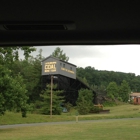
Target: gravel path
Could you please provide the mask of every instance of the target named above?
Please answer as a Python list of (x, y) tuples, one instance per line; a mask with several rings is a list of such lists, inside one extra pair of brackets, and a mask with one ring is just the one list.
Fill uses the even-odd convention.
[(53, 125), (62, 125), (67, 124), (82, 123), (97, 122), (104, 122), (113, 121), (117, 121), (132, 120), (140, 120), (140, 118), (125, 118), (121, 119), (110, 119), (96, 120), (91, 120), (77, 121), (79, 122), (73, 121), (59, 122), (51, 122), (37, 123), (25, 124), (21, 124), (7, 125), (0, 125), (0, 129), (2, 129), (15, 128), (22, 127), (37, 126)]

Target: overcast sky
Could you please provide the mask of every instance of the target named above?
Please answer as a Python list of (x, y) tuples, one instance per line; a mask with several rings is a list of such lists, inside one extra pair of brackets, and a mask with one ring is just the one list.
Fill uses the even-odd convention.
[(42, 54), (44, 57), (48, 57), (55, 49), (56, 47), (60, 47), (63, 51), (69, 58), (69, 62), (74, 64), (78, 66), (76, 67), (83, 67), (90, 66), (96, 68), (94, 69), (103, 70), (116, 71), (129, 73), (135, 73), (136, 75), (140, 75), (140, 45), (115, 45), (99, 46), (88, 45), (84, 46), (41, 46), (37, 47), (37, 52), (31, 54), (34, 55), (34, 56), (38, 54), (39, 49), (41, 49), (43, 50)]

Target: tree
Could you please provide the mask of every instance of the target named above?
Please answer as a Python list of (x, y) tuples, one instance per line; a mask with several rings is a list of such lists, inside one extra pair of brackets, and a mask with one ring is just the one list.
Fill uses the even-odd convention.
[(13, 78), (18, 75), (21, 75), (23, 79), (23, 81), (26, 86), (27, 92), (27, 96), (29, 97), (28, 102), (29, 103), (34, 103), (36, 99), (37, 100), (38, 100), (40, 96), (41, 90), (41, 71), (42, 67), (41, 66), (41, 62), (43, 58), (41, 52), (41, 50), (40, 50), (38, 55), (34, 57), (32, 56), (30, 56), (27, 60), (25, 59), (23, 60), (19, 59), (21, 60), (16, 60), (12, 62), (9, 69), (11, 70), (11, 73)]
[(81, 81), (86, 85), (89, 87), (89, 85), (87, 79), (85, 77), (83, 78), (77, 76), (77, 78)]
[(37, 50), (36, 49), (36, 48), (29, 46), (23, 46), (19, 48), (24, 51), (24, 55), (26, 60), (28, 60), (29, 56), (30, 58), (30, 53)]
[(28, 60), (29, 57), (31, 52), (36, 50), (35, 48), (27, 46), (18, 46), (12, 47), (8, 46), (10, 47), (0, 47), (0, 75), (1, 73), (0, 82), (0, 114), (5, 114), (3, 113), (7, 110), (11, 110), (15, 109), (17, 110), (21, 110), (23, 118), (24, 117), (26, 117), (27, 106), (27, 102), (28, 98), (26, 92), (27, 94), (26, 86), (24, 82), (25, 80), (21, 75), (22, 71), (21, 70), (21, 64), (19, 60), (19, 50), (20, 50), (24, 51), (24, 55), (26, 60)]
[(36, 99), (37, 100), (38, 100), (40, 96), (41, 90), (41, 71), (42, 69), (41, 64), (42, 59), (43, 61), (42, 53), (41, 55), (42, 50), (40, 50), (38, 55), (35, 57), (31, 57), (27, 59), (29, 60), (26, 60), (22, 61), (22, 71), (21, 69), (22, 73), (21, 74), (23, 75), (24, 81), (26, 85), (28, 91), (27, 93), (29, 97), (29, 103), (34, 103)]
[(5, 65), (10, 64), (14, 61), (17, 60), (19, 60), (19, 50), (23, 50), (24, 52), (24, 54), (26, 61), (29, 57), (31, 52), (32, 52), (36, 50), (34, 47), (26, 46), (27, 47), (23, 46), (21, 47), (19, 46), (16, 46), (12, 47), (0, 47), (0, 59), (2, 63), (0, 63)]
[[(15, 62), (16, 64), (19, 60), (19, 50), (23, 50), (24, 51), (24, 55), (26, 59), (27, 60), (30, 55), (31, 52), (36, 50), (35, 48), (31, 47), (26, 47), (22, 46), (24, 47), (14, 46), (16, 47), (0, 47), (0, 64), (9, 69), (13, 72), (13, 70), (14, 72), (16, 68), (15, 67)], [(20, 72), (16, 73), (17, 74)]]
[(112, 99), (117, 99), (119, 97), (118, 92), (118, 87), (116, 83), (117, 82), (110, 82), (107, 88), (107, 96)]
[(94, 67), (89, 66), (85, 68), (78, 67), (77, 70), (77, 76), (83, 78), (85, 77), (90, 86), (93, 85), (100, 86), (102, 85), (106, 87), (110, 84), (109, 83), (113, 81), (116, 82), (117, 85), (121, 85), (121, 82), (124, 80), (128, 82), (131, 90), (135, 92), (139, 92), (140, 90), (140, 76), (137, 76), (133, 73), (116, 72), (112, 71), (100, 70), (95, 69)]
[(104, 85), (96, 86), (97, 85), (92, 85), (91, 88), (96, 92), (98, 96), (106, 96), (106, 87)]
[(140, 79), (138, 75), (137, 77), (136, 77), (132, 79), (130, 84), (131, 88), (132, 91), (135, 92), (140, 92)]
[(84, 83), (88, 86), (89, 86), (87, 79), (84, 77), (83, 80)]
[(0, 115), (4, 114), (6, 110), (10, 110), (10, 111), (15, 109), (18, 110), (20, 109), (24, 115), (25, 116), (21, 115), (24, 117), (26, 117), (27, 105), (27, 101), (28, 97), (26, 95), (27, 92), (25, 84), (24, 85), (23, 80), (21, 76), (19, 75), (17, 75), (17, 76), (13, 78), (11, 75), (11, 71), (1, 65), (0, 66)]
[[(64, 100), (63, 101), (63, 96), (60, 95), (64, 92), (61, 90), (57, 90), (57, 85), (53, 85), (53, 93), (52, 97), (53, 95), (52, 102), (52, 114), (55, 115), (60, 115), (62, 111), (61, 105)], [(49, 115), (50, 113), (50, 97), (51, 89), (51, 85), (47, 85), (45, 90), (43, 90), (41, 96), (40, 94), (42, 102), (41, 105), (42, 114), (44, 114)]]
[(77, 105), (78, 112), (81, 114), (88, 114), (91, 109), (92, 109), (93, 105), (93, 94), (91, 90), (86, 89), (82, 89), (80, 90), (79, 90), (78, 94), (78, 98), (76, 103)]
[(123, 102), (128, 102), (129, 98), (130, 88), (128, 84), (125, 80), (123, 80), (120, 87), (119, 92), (119, 96), (122, 98)]
[(53, 56), (60, 59), (61, 60), (68, 62), (69, 58), (68, 55), (67, 57), (65, 53), (63, 53), (63, 49), (62, 51), (60, 47), (57, 47), (52, 54), (52, 56)]

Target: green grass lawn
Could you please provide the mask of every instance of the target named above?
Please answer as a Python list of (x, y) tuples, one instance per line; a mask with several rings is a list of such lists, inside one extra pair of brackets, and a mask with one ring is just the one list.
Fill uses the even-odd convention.
[[(73, 110), (69, 113), (64, 113), (61, 115), (53, 115), (51, 119), (49, 115), (32, 114), (28, 113), (27, 116), (27, 118), (23, 118), (21, 117), (21, 113), (5, 112), (7, 113), (3, 116), (0, 116), (0, 125), (9, 124), (14, 124), (27, 123), (44, 122), (52, 122), (69, 121), (75, 121), (75, 110)], [(105, 108), (103, 109), (110, 109), (110, 113), (106, 114), (98, 114), (80, 115), (78, 116), (79, 120), (90, 120), (103, 119), (120, 118), (135, 118), (140, 117), (140, 107), (139, 105), (135, 105), (125, 104), (127, 105), (122, 105), (113, 107)]]
[(90, 122), (81, 122), (69, 124), (46, 125), (40, 126), (24, 127), (5, 129), (0, 129), (0, 140), (137, 140), (139, 139), (140, 121), (137, 119), (133, 119), (128, 120), (120, 119), (115, 120), (111, 119), (113, 120), (106, 120)]
[[(139, 138), (140, 123), (139, 119), (129, 119), (131, 120), (118, 119), (114, 120), (114, 118), (140, 118), (140, 106), (136, 105), (133, 105), (127, 104), (125, 105), (118, 106), (106, 108), (103, 109), (110, 109), (110, 113), (106, 114), (98, 114), (80, 115), (78, 116), (79, 120), (92, 120), (103, 119), (99, 121), (88, 122), (84, 122), (80, 121), (78, 123), (74, 122), (70, 124), (62, 124), (48, 125), (48, 124), (41, 126), (20, 127), (7, 129), (0, 129), (0, 140), (54, 140), (106, 140), (131, 140), (129, 139), (138, 140)], [(49, 115), (30, 114), (27, 114), (27, 118), (22, 118), (20, 113), (6, 112), (5, 116), (0, 116), (0, 125), (7, 124), (32, 123), (37, 122), (46, 122), (75, 121), (76, 116), (75, 115), (76, 110), (73, 110), (69, 113), (65, 113), (61, 115), (55, 115), (51, 119)]]

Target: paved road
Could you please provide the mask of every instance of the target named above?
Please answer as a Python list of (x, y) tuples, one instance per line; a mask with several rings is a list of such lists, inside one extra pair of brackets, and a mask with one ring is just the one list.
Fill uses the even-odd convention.
[(103, 122), (114, 121), (118, 121), (133, 120), (140, 120), (140, 118), (125, 118), (121, 119), (109, 119), (95, 120), (91, 120), (77, 121), (79, 122), (73, 121), (59, 122), (51, 122), (37, 123), (25, 124), (21, 124), (7, 125), (0, 125), (0, 129), (2, 129), (15, 128), (22, 127), (37, 126), (53, 125), (62, 125), (67, 124), (82, 123), (97, 122)]

